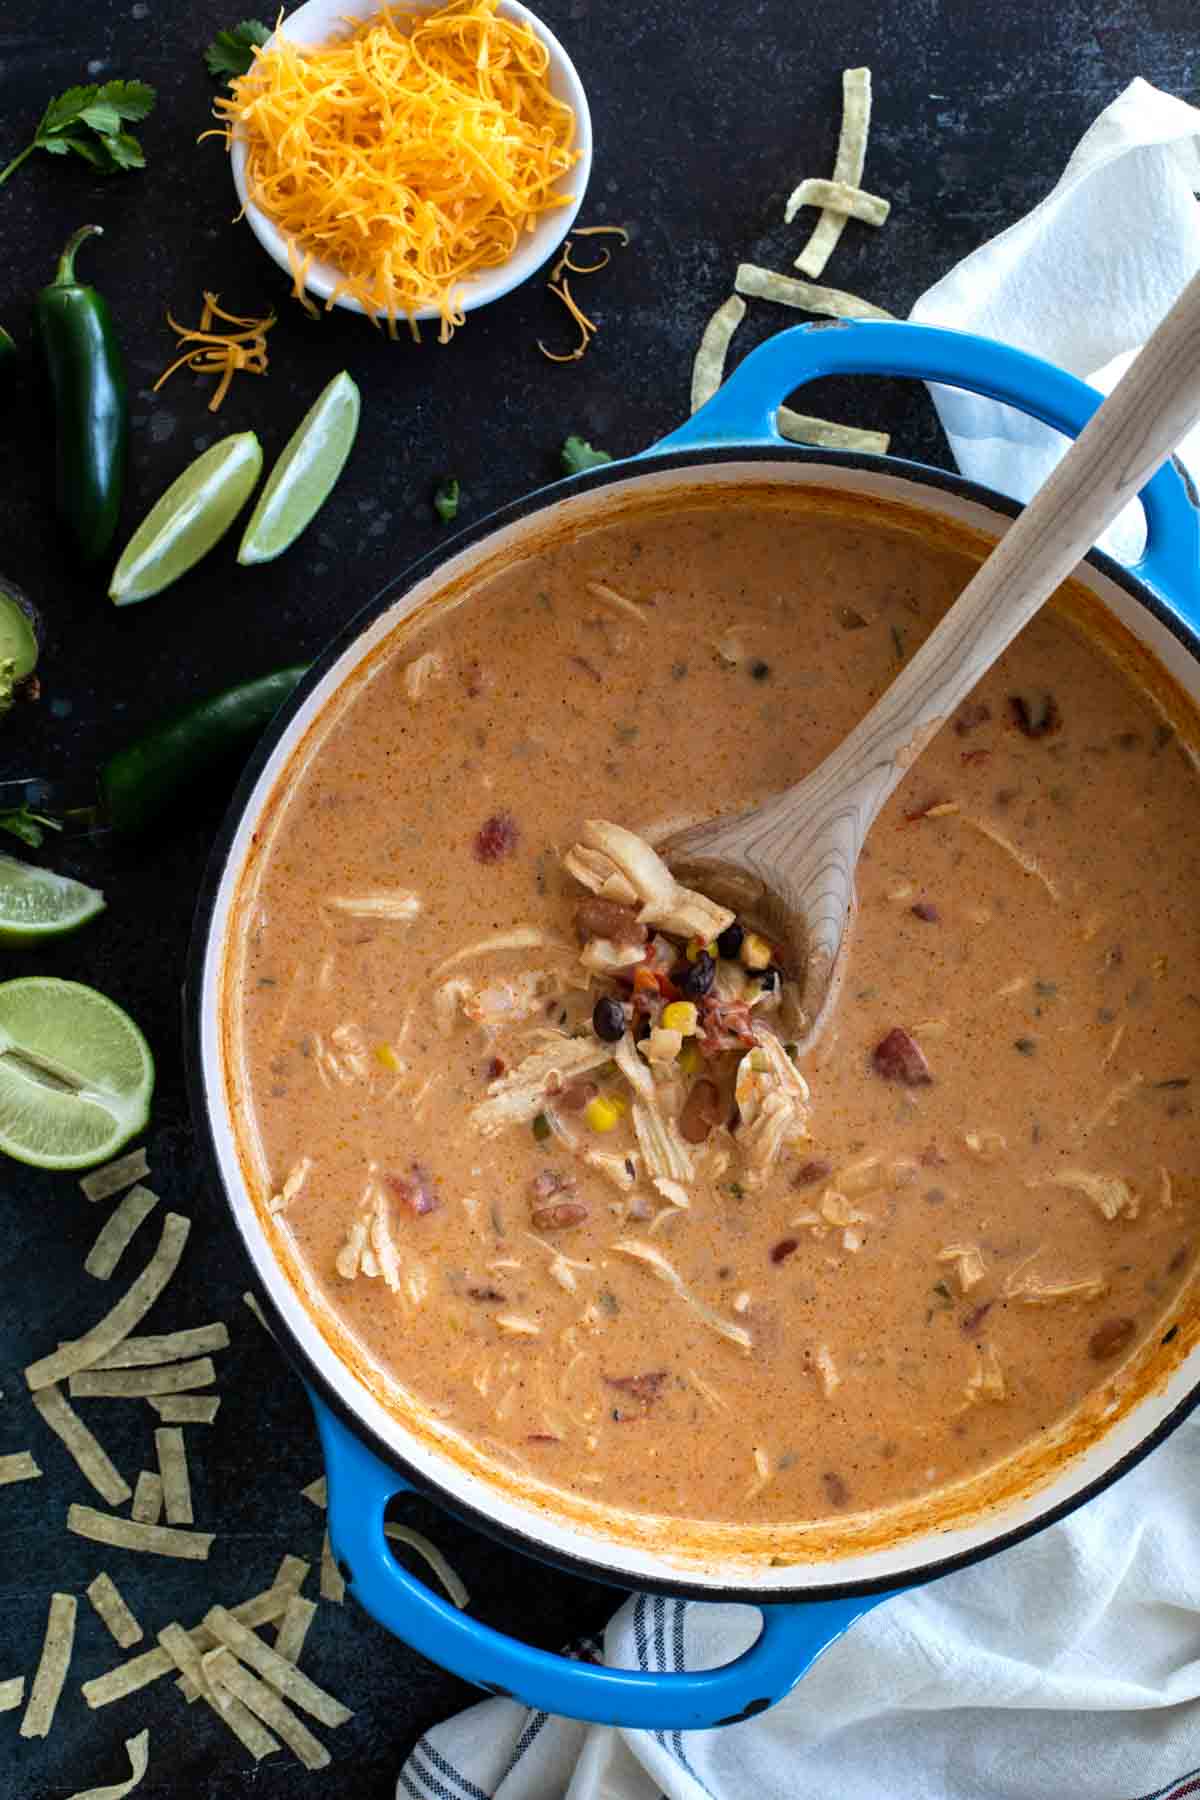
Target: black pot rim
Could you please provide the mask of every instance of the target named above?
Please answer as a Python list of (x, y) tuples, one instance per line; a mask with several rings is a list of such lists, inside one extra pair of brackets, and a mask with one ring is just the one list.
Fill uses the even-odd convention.
[[(203, 978), (207, 941), (216, 899), (240, 821), (263, 768), (297, 710), (330, 666), (401, 595), (452, 559), (500, 530), (575, 495), (652, 473), (694, 470), (724, 464), (797, 462), (892, 476), (969, 501), (1011, 518), (1021, 513), (1021, 503), (960, 475), (900, 457), (748, 443), (676, 450), (607, 464), (534, 490), (502, 506), (411, 562), (352, 617), (322, 651), (267, 729), (246, 766), (212, 848), (197, 897), (184, 988), (184, 1043), (187, 1092), (196, 1133), (233, 1220), (241, 1250), (255, 1278), (250, 1246), (220, 1175), (220, 1161), (206, 1099), (201, 1042)], [(996, 1555), (1056, 1523), (1110, 1487), (1154, 1450), (1200, 1405), (1200, 1379), (1166, 1416), (1134, 1446), (1076, 1492), (1027, 1522), (990, 1536), (980, 1545), (880, 1576), (814, 1587), (799, 1585), (766, 1593), (733, 1585), (716, 1587), (663, 1576), (637, 1582), (640, 1590), (712, 1604), (726, 1602), (763, 1606), (864, 1598), (918, 1586)], [(398, 1493), (404, 1485), (494, 1541), (567, 1574), (628, 1591), (632, 1584), (628, 1572), (549, 1546), (532, 1534), (501, 1523), (441, 1488), (363, 1421), (342, 1391), (329, 1383), (296, 1341), (268, 1293), (259, 1295), (273, 1324), (278, 1345), (309, 1388), (398, 1477)], [(1200, 642), (1159, 594), (1104, 552), (1094, 549), (1082, 560), (1141, 604), (1200, 663)]]

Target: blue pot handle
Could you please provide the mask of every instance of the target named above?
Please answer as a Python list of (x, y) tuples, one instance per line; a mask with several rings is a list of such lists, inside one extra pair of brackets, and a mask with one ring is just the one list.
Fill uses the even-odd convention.
[[(1092, 387), (1042, 359), (990, 339), (948, 329), (904, 322), (863, 321), (799, 326), (777, 333), (745, 357), (705, 406), (645, 454), (652, 456), (663, 451), (783, 442), (775, 428), (776, 409), (794, 389), (812, 380), (832, 375), (867, 374), (914, 378), (964, 389), (1011, 405), (1069, 436), (1076, 437), (1103, 399)], [(1193, 630), (1200, 628), (1200, 518), (1177, 471), (1168, 463), (1140, 491), (1147, 518), (1147, 552), (1131, 572), (1152, 586)]]
[(328, 1497), (328, 1522), (333, 1552), (355, 1598), (388, 1630), (443, 1668), (490, 1692), (510, 1695), (528, 1707), (582, 1720), (637, 1729), (688, 1730), (734, 1723), (768, 1708), (787, 1694), (817, 1657), (862, 1615), (889, 1595), (875, 1595), (849, 1600), (763, 1606), (761, 1633), (753, 1645), (733, 1662), (715, 1670), (690, 1673), (650, 1673), (599, 1666), (532, 1648), (473, 1619), (437, 1594), (397, 1562), (383, 1533), (385, 1507), (395, 1495), (412, 1491), (411, 1484), (380, 1459), (310, 1392), (325, 1457)]

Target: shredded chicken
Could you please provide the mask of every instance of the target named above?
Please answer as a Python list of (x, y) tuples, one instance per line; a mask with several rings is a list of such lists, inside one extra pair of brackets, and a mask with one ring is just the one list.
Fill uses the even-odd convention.
[(1007, 1141), (1002, 1133), (996, 1130), (986, 1129), (981, 1131), (972, 1131), (964, 1134), (964, 1143), (973, 1155), (984, 1161), (994, 1161), (1007, 1150)]
[(750, 1332), (726, 1319), (692, 1293), (680, 1274), (664, 1255), (654, 1247), (639, 1239), (620, 1239), (612, 1247), (615, 1251), (641, 1262), (662, 1281), (710, 1328), (748, 1352), (754, 1346)]
[(407, 696), (412, 700), (418, 699), (430, 683), (442, 674), (444, 665), (440, 655), (431, 651), (420, 655), (407, 665), (404, 670), (404, 684)]
[(643, 944), (618, 944), (609, 939), (595, 937), (589, 940), (580, 954), (580, 962), (589, 972), (602, 975), (613, 974), (642, 962), (645, 953)]
[(1021, 1304), (1033, 1306), (1045, 1306), (1064, 1302), (1096, 1300), (1108, 1291), (1109, 1283), (1102, 1274), (1098, 1274), (1060, 1283), (1045, 1283), (1032, 1276), (1007, 1282), (1004, 1290), (1005, 1298), (1015, 1299)]
[(524, 926), (473, 942), (443, 960), (432, 972), (432, 979), (437, 981), (455, 967), (480, 956), (515, 951), (536, 949), (569, 952), (573, 948), (563, 940), (538, 928)]
[(833, 1188), (827, 1188), (821, 1195), (818, 1206), (820, 1218), (827, 1224), (839, 1228), (843, 1228), (872, 1221), (873, 1215), (854, 1207), (844, 1194)]
[(325, 903), (328, 907), (353, 917), (378, 919), (404, 923), (411, 922), (422, 911), (422, 901), (416, 892), (405, 890), (392, 890), (354, 896), (330, 896)]
[(1079, 1192), (1092, 1202), (1104, 1219), (1111, 1222), (1123, 1216), (1131, 1220), (1138, 1216), (1140, 1203), (1137, 1195), (1121, 1177), (1097, 1174), (1078, 1168), (1070, 1168), (1059, 1171), (1048, 1178), (1050, 1184)]
[[(1032, 855), (1022, 850), (988, 821), (964, 814), (963, 821), (1008, 854), (1024, 872), (1040, 881), (1052, 901), (1061, 903), (1061, 893), (1057, 884), (1046, 872)], [(927, 816), (932, 816), (937, 809), (931, 809)]]
[(652, 1178), (665, 1177), (676, 1182), (687, 1182), (694, 1179), (694, 1168), (689, 1151), (679, 1134), (675, 1121), (664, 1117), (656, 1105), (635, 1101), (632, 1110), (633, 1126), (639, 1144), (646, 1173)]
[(648, 621), (646, 612), (643, 607), (607, 584), (599, 581), (589, 581), (586, 585), (589, 594), (611, 606), (628, 614), (645, 626)]
[[(587, 820), (584, 825), (581, 843), (574, 847), (565, 866), (592, 891), (613, 898), (619, 897), (608, 885), (615, 873), (640, 906), (639, 919), (681, 937), (711, 941), (733, 922), (735, 914), (677, 882), (664, 861), (650, 845), (630, 831), (605, 820)], [(592, 859), (582, 857), (587, 850), (594, 853)]]
[(279, 1193), (271, 1197), (268, 1209), (273, 1213), (284, 1211), (301, 1190), (313, 1165), (312, 1158), (304, 1155), (290, 1170)]
[(1127, 1080), (1119, 1084), (1109, 1093), (1103, 1104), (1082, 1128), (1081, 1136), (1085, 1138), (1101, 1126), (1114, 1123), (1116, 1113), (1144, 1083), (1144, 1074), (1135, 1071)]
[(986, 1344), (976, 1351), (975, 1366), (964, 1387), (968, 1404), (983, 1399), (999, 1402), (1007, 1397), (1007, 1385), (994, 1345)]
[(814, 1353), (813, 1360), (825, 1397), (830, 1397), (841, 1384), (841, 1377), (831, 1352), (826, 1344), (820, 1343)]
[(630, 1192), (637, 1181), (638, 1159), (635, 1154), (625, 1155), (597, 1150), (588, 1150), (583, 1157), (585, 1161), (603, 1175), (622, 1192)]
[(492, 1136), (507, 1126), (529, 1121), (541, 1110), (556, 1077), (560, 1085), (611, 1060), (611, 1047), (593, 1038), (562, 1038), (556, 1039), (527, 1057), (515, 1068), (490, 1083), (487, 1099), (475, 1106), (469, 1115), (470, 1122), (483, 1136)]
[(978, 1246), (955, 1244), (947, 1246), (938, 1252), (936, 1260), (942, 1264), (953, 1264), (955, 1273), (961, 1293), (967, 1294), (985, 1278), (985, 1266), (982, 1254)]

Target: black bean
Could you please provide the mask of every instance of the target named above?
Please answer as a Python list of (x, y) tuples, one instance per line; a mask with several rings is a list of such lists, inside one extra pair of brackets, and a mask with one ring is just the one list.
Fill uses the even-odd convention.
[(625, 1016), (622, 1004), (613, 998), (605, 996), (597, 1000), (593, 1011), (592, 1022), (595, 1033), (602, 1041), (614, 1043), (619, 1041), (625, 1033)]
[(706, 951), (701, 951), (693, 962), (680, 965), (678, 970), (672, 970), (671, 980), (684, 998), (693, 1000), (701, 998), (711, 990), (715, 976), (716, 960)]
[(763, 992), (773, 992), (778, 987), (781, 977), (781, 971), (772, 965), (762, 972), (760, 976), (760, 984)]
[(761, 659), (753, 662), (750, 667), (750, 675), (755, 681), (760, 682), (767, 680), (771, 672), (769, 664)]
[(717, 949), (721, 957), (730, 960), (736, 960), (741, 949), (745, 934), (745, 928), (736, 920), (717, 937)]
[(1014, 1041), (1014, 1047), (1021, 1055), (1030, 1056), (1036, 1054), (1036, 1040), (1029, 1037), (1023, 1037)]

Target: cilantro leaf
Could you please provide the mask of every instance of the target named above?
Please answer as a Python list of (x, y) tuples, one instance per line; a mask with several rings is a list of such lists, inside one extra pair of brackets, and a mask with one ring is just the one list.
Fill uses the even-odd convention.
[(594, 448), (579, 436), (571, 435), (566, 438), (560, 452), (563, 471), (568, 475), (577, 474), (587, 469), (603, 465), (613, 460), (610, 453)]
[(204, 53), (206, 65), (214, 77), (236, 77), (246, 74), (253, 65), (253, 47), (265, 45), (271, 34), (270, 29), (259, 20), (246, 19), (230, 29), (219, 31)]
[(123, 121), (134, 123), (144, 120), (153, 109), (156, 99), (155, 90), (148, 84), (135, 80), (114, 79), (101, 85), (97, 94), (97, 101), (112, 108)]
[(27, 803), (18, 808), (0, 811), (0, 830), (10, 833), (24, 843), (32, 847), (40, 847), (44, 838), (44, 828), (62, 830), (62, 822), (46, 815), (35, 813)]
[(444, 478), (436, 487), (433, 498), (433, 507), (439, 519), (444, 523), (452, 522), (457, 516), (460, 500), (460, 482), (453, 478)]
[(145, 157), (134, 135), (121, 129), (123, 122), (138, 122), (146, 118), (156, 102), (155, 90), (144, 82), (118, 79), (104, 83), (73, 87), (49, 101), (32, 140), (0, 173), (1, 186), (35, 149), (58, 155), (77, 154), (102, 174), (144, 167)]

